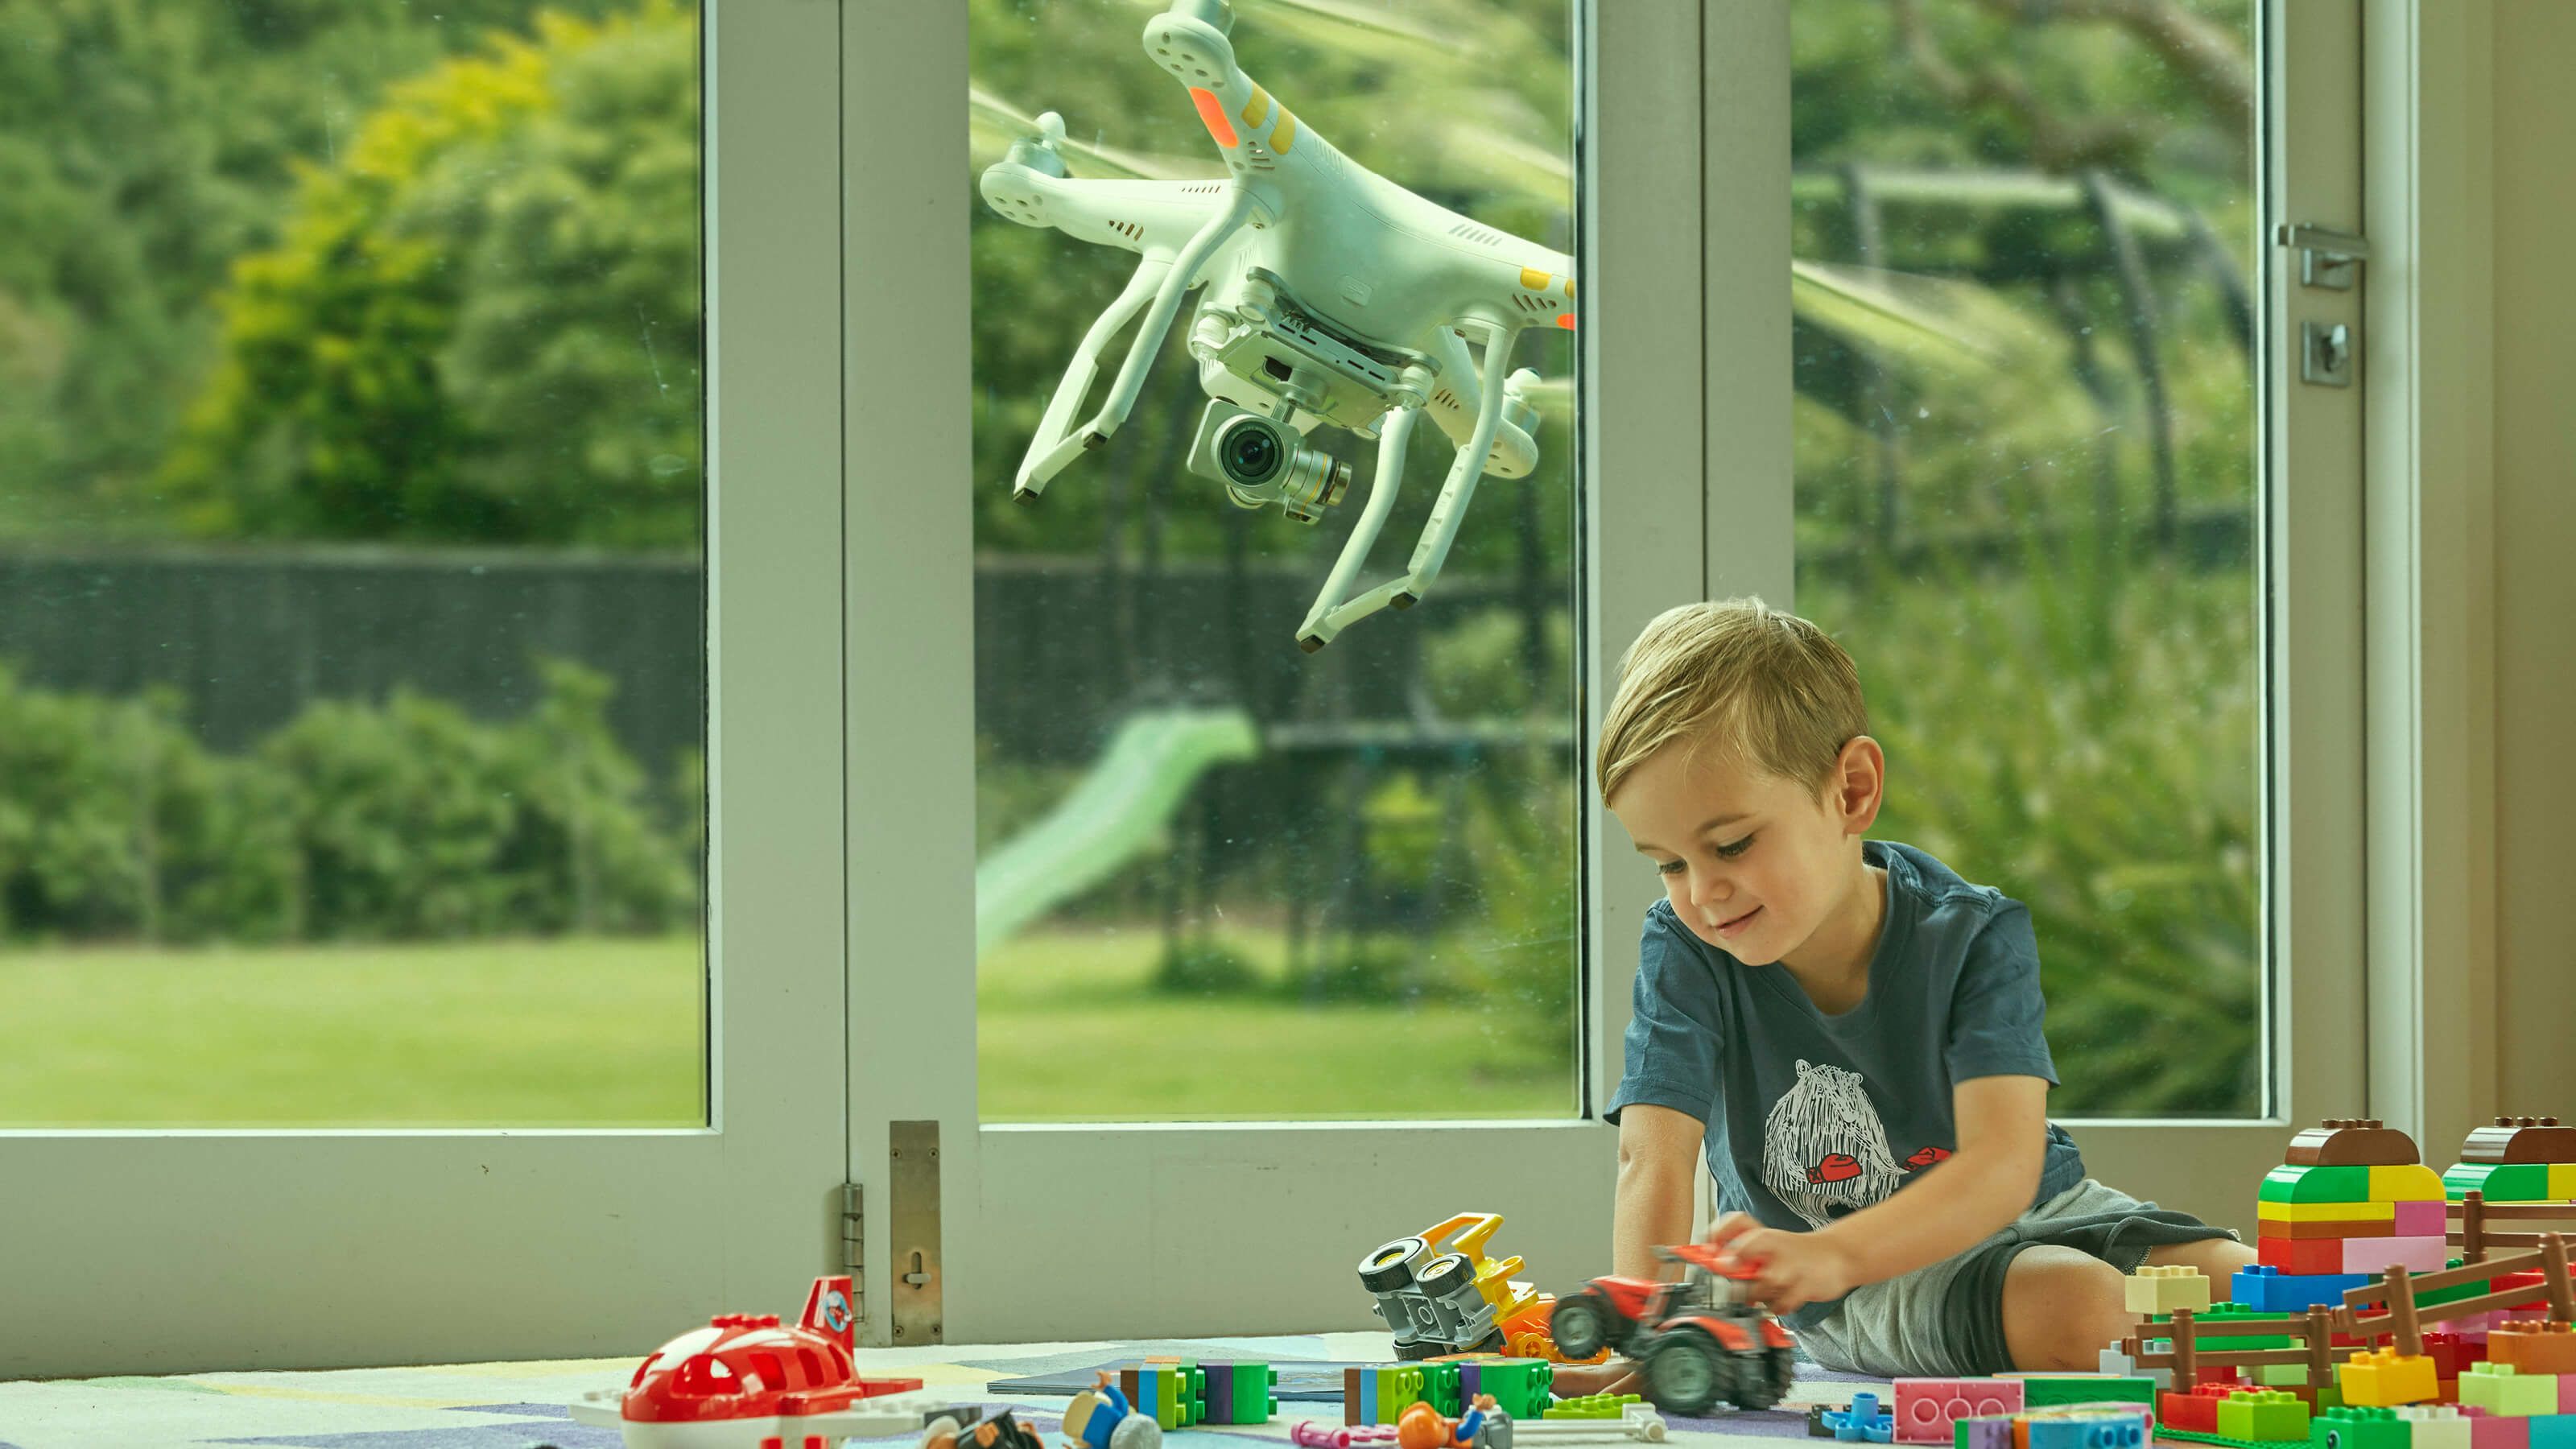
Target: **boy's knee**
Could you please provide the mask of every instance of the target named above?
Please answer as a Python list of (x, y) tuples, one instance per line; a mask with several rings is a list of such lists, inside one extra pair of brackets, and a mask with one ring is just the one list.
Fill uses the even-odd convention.
[(2135, 1329), (2139, 1317), (2126, 1308), (2124, 1276), (2106, 1262), (2072, 1249), (2041, 1244), (2019, 1252), (2006, 1271), (2001, 1315), (2008, 1349), (2016, 1367), (2024, 1371), (2090, 1371), (2098, 1367), (2100, 1350)]

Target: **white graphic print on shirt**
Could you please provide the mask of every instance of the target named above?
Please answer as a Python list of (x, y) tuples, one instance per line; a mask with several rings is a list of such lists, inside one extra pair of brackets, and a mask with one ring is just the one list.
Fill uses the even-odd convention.
[(1765, 1123), (1762, 1181), (1782, 1202), (1814, 1228), (1824, 1227), (1834, 1215), (1831, 1210), (1853, 1211), (1879, 1202), (1894, 1192), (1903, 1174), (1892, 1154), (1882, 1122), (1868, 1098), (1858, 1072), (1799, 1059), (1796, 1085), (1771, 1108)]

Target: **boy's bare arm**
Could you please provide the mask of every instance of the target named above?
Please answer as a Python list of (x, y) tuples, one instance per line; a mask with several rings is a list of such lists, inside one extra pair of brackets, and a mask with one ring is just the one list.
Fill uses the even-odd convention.
[(1622, 1110), (1614, 1213), (1613, 1272), (1621, 1275), (1649, 1279), (1671, 1276), (1652, 1254), (1656, 1246), (1684, 1243), (1691, 1237), (1699, 1154), (1705, 1133), (1705, 1123), (1677, 1110), (1637, 1102)]

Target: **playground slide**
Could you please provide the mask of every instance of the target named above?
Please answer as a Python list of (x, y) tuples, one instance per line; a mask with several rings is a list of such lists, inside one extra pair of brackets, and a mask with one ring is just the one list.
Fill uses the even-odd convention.
[(1098, 763), (1051, 813), (980, 860), (976, 874), (976, 925), (978, 957), (1050, 909), (1107, 878), (1150, 843), (1201, 773), (1212, 765), (1252, 758), (1259, 750), (1259, 734), (1243, 710), (1200, 710), (1143, 712), (1124, 721)]

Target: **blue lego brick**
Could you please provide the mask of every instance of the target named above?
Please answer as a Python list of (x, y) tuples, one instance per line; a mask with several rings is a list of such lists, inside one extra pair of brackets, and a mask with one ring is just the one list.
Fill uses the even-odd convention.
[(2323, 1274), (2301, 1275), (2283, 1274), (2270, 1265), (2251, 1265), (2237, 1269), (2231, 1280), (2231, 1300), (2263, 1312), (2294, 1313), (2319, 1304), (2340, 1306), (2344, 1292), (2373, 1281), (2377, 1274)]

